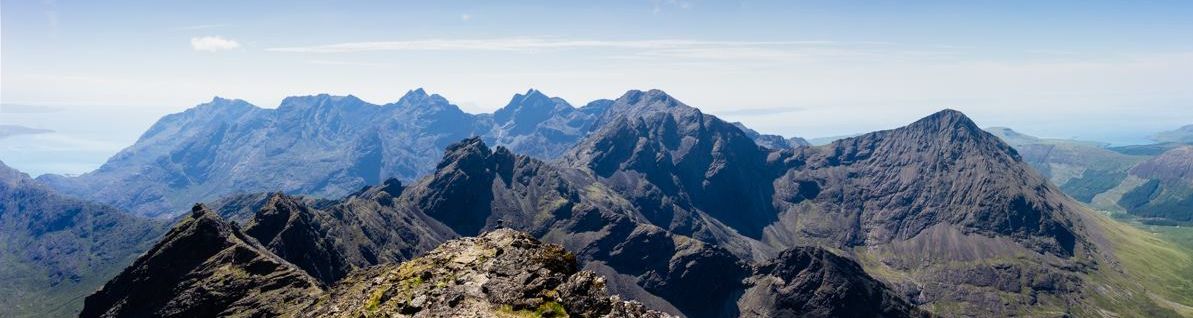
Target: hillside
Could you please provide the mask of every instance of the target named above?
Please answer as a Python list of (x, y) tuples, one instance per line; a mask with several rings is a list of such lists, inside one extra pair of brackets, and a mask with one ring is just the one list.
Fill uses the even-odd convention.
[(0, 283), (0, 297), (11, 302), (9, 306), (0, 306), (0, 317), (19, 317), (68, 316), (78, 311), (82, 304), (82, 297), (91, 292), (129, 263), (164, 231), (164, 223), (128, 215), (124, 212), (108, 206), (79, 200), (62, 195), (38, 183), (25, 174), (10, 168), (0, 162)]
[(995, 134), (1016, 148), (1026, 161), (1057, 185), (1069, 196), (1099, 210), (1124, 213), (1143, 218), (1146, 222), (1175, 223), (1190, 222), (1193, 218), (1193, 199), (1189, 199), (1193, 193), (1189, 189), (1193, 179), (1185, 170), (1190, 158), (1186, 146), (1172, 143), (1149, 145), (1111, 147), (1091, 142), (1039, 138), (1022, 134), (1006, 128), (988, 128)]

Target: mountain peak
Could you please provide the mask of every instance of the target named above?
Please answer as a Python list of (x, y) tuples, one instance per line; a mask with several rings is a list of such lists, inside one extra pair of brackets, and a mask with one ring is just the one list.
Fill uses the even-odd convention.
[(539, 125), (552, 118), (573, 110), (572, 106), (562, 99), (550, 97), (535, 89), (530, 89), (524, 94), (515, 94), (508, 104), (493, 113), (493, 118), (497, 123), (505, 125), (512, 134), (526, 134), (532, 131)]
[(662, 90), (656, 89), (652, 89), (647, 91), (635, 90), (628, 91), (619, 98), (618, 97), (617, 102), (631, 105), (650, 106), (660, 105), (666, 107), (674, 107), (684, 105), (684, 104)]
[(239, 99), (231, 99), (218, 96), (213, 96), (212, 100), (208, 102), (197, 105), (195, 108), (231, 109), (254, 108), (256, 107), (246, 101)]
[(204, 204), (200, 203), (196, 203), (192, 208), (191, 212), (192, 214), (192, 218), (199, 218), (209, 213), (209, 210)]
[(531, 88), (527, 90), (527, 92), (522, 95), (529, 96), (539, 96), (546, 97), (546, 95), (541, 92), (541, 91), (534, 88)]
[(436, 169), (441, 169), (457, 161), (465, 160), (468, 158), (488, 158), (492, 153), (492, 151), (479, 136), (472, 136), (450, 145), (446, 148), (442, 160), (438, 165)]
[(515, 94), (507, 106), (500, 110), (498, 110), (499, 112), (503, 110), (522, 105), (532, 104), (536, 104), (552, 102), (554, 99), (535, 89), (529, 89), (525, 94)]
[(386, 106), (390, 106), (407, 107), (416, 105), (421, 106), (425, 105), (438, 106), (450, 106), (455, 107), (445, 98), (437, 94), (428, 94), (422, 87), (409, 91), (396, 102)]
[(420, 87), (412, 90), (408, 90), (408, 92), (402, 96), (404, 97), (400, 98), (403, 99), (411, 98), (420, 99), (425, 98), (429, 96), (426, 92), (425, 89)]
[(950, 130), (960, 130), (975, 133), (980, 131), (977, 125), (967, 116), (963, 113), (959, 111), (951, 109), (944, 109), (923, 118), (907, 126), (907, 128), (915, 130), (943, 131)]
[(446, 148), (446, 152), (450, 153), (462, 151), (481, 150), (485, 152), (490, 152), (489, 149), (483, 140), (478, 136), (472, 136), (450, 145)]
[(342, 96), (323, 93), (322, 94), (301, 96), (292, 96), (284, 98), (278, 109), (285, 110), (302, 109), (336, 106), (359, 106), (367, 103), (353, 95), (348, 95)]

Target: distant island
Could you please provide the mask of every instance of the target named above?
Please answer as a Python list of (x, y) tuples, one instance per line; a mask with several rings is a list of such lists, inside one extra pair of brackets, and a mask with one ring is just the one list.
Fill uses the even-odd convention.
[(20, 135), (38, 134), (55, 132), (53, 130), (36, 128), (29, 127), (17, 125), (0, 125), (0, 139)]

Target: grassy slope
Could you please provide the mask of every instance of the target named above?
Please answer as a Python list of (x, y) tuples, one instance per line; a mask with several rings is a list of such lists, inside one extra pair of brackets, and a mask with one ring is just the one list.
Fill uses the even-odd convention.
[[(1171, 239), (1193, 241), (1193, 231), (1173, 231), (1169, 234), (1156, 234), (1098, 214), (1090, 218), (1100, 226), (1118, 263), (1100, 267), (1098, 272), (1093, 273), (1086, 295), (1102, 309), (1120, 314), (1126, 317), (1141, 316), (1154, 317), (1175, 316), (1193, 317), (1193, 250), (1193, 246), (1176, 244)], [(1092, 317), (1100, 314), (1092, 309), (1084, 313)]]
[[(1103, 240), (1099, 245), (1104, 252), (1112, 256), (1098, 265), (1096, 270), (1084, 275), (1083, 292), (1069, 300), (1041, 294), (1032, 295), (1038, 302), (1013, 315), (1031, 317), (1058, 317), (1067, 312), (1077, 317), (1193, 317), (1193, 227), (1169, 227), (1147, 226), (1151, 231), (1138, 227), (1143, 225), (1114, 220), (1102, 214), (1090, 211), (1085, 220), (1096, 228)], [(890, 284), (908, 280), (934, 267), (955, 267), (964, 265), (968, 262), (945, 262), (910, 271), (900, 271), (884, 264), (880, 259), (891, 258), (890, 252), (879, 248), (853, 250), (854, 255), (868, 273)], [(966, 303), (942, 299), (922, 308), (943, 316), (952, 316), (957, 313), (971, 311), (965, 309)], [(975, 287), (971, 292), (988, 294), (1009, 299), (1030, 295), (1003, 292), (996, 289)], [(977, 262), (990, 264), (1022, 262), (1026, 260), (1013, 257), (1000, 257)]]

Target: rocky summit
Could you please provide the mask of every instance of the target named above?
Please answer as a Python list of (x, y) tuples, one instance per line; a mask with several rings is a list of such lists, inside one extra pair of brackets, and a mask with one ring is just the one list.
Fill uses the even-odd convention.
[(425, 255), (399, 265), (383, 265), (356, 272), (335, 286), (312, 306), (298, 314), (304, 317), (392, 317), (396, 316), (439, 317), (671, 317), (664, 313), (647, 309), (640, 303), (623, 301), (615, 296), (609, 296), (605, 289), (605, 279), (591, 272), (578, 270), (576, 257), (558, 245), (542, 243), (528, 234), (508, 229), (498, 229), (479, 236), (448, 241)]

